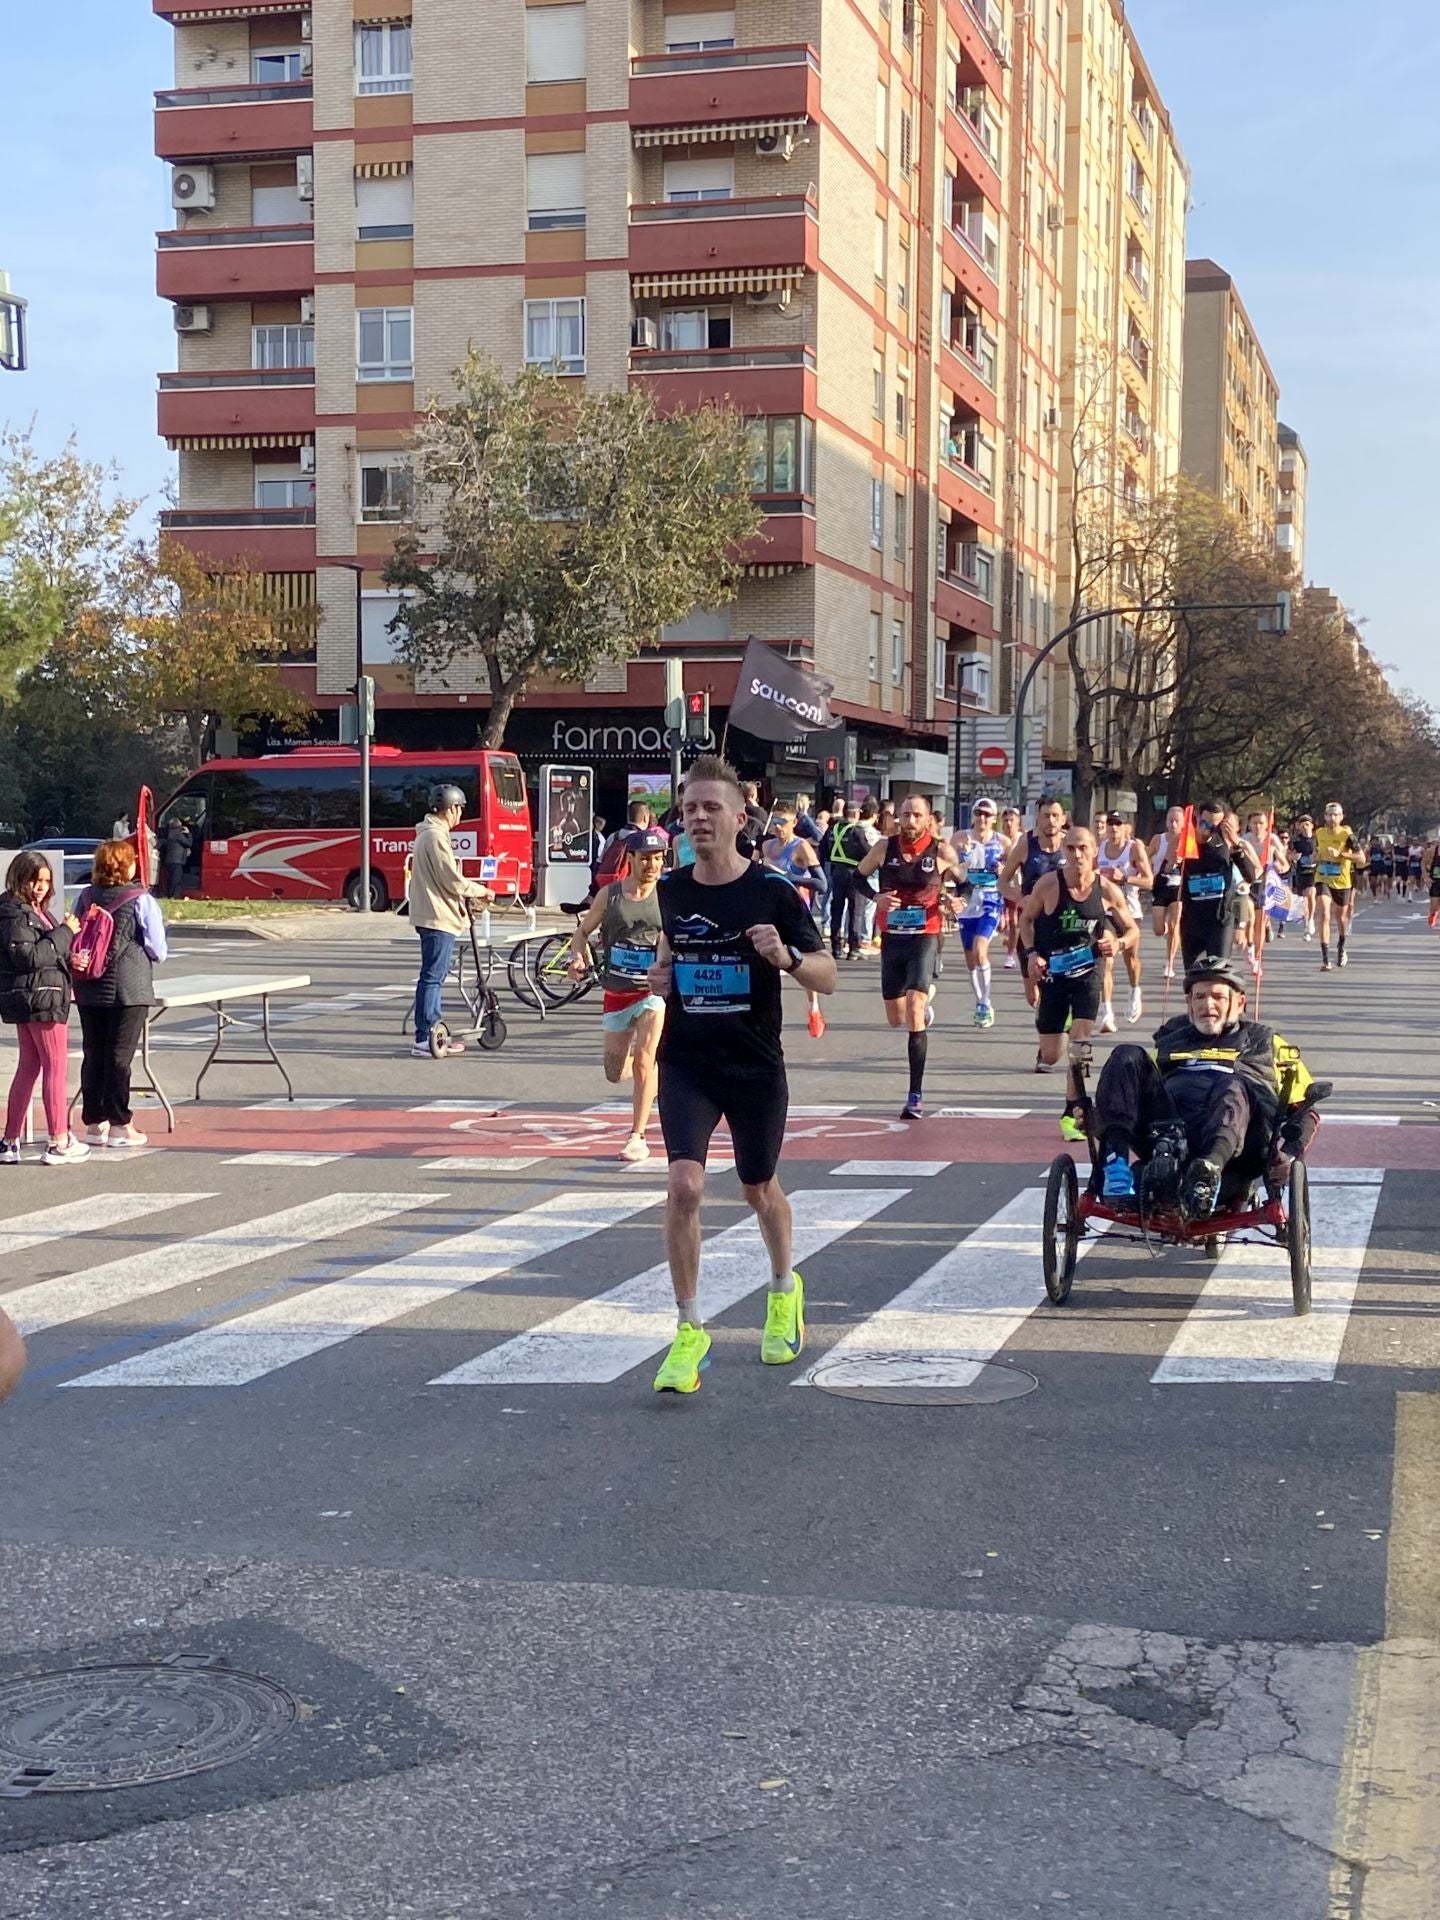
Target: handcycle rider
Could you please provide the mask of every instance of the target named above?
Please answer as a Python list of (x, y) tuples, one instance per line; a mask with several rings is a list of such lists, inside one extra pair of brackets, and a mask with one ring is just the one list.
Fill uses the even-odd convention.
[(1326, 1090), (1315, 1085), (1297, 1049), (1271, 1026), (1245, 1019), (1246, 981), (1229, 959), (1204, 954), (1189, 967), (1184, 982), (1188, 1010), (1156, 1031), (1153, 1051), (1132, 1043), (1117, 1046), (1106, 1060), (1094, 1095), (1094, 1119), (1103, 1165), (1101, 1195), (1107, 1203), (1123, 1205), (1137, 1194), (1132, 1152), (1149, 1164), (1149, 1193), (1174, 1203), (1191, 1219), (1213, 1215), (1221, 1195), (1238, 1197), (1262, 1174), (1274, 1191), (1284, 1183), (1291, 1160), (1304, 1154), (1319, 1123), (1312, 1103)]

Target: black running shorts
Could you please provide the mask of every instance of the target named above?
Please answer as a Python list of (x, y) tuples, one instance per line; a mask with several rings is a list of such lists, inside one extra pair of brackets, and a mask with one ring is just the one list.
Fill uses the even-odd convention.
[(1334, 902), (1337, 907), (1343, 908), (1351, 903), (1355, 891), (1353, 887), (1342, 887), (1323, 880), (1320, 884), (1320, 890), (1328, 894)]
[(1083, 975), (1055, 978), (1047, 977), (1039, 984), (1036, 1015), (1036, 1032), (1043, 1035), (1061, 1034), (1066, 1030), (1067, 1017), (1077, 1021), (1094, 1021), (1098, 1016), (1101, 997), (1102, 972), (1098, 963), (1091, 971)]
[(938, 955), (938, 936), (934, 934), (884, 934), (881, 938), (881, 996), (887, 1001), (899, 1000), (908, 992), (927, 993), (935, 980)]
[(778, 1065), (768, 1074), (727, 1075), (707, 1066), (703, 1071), (662, 1059), (659, 1065), (658, 1105), (662, 1135), (669, 1160), (690, 1160), (705, 1165), (712, 1135), (723, 1118), (729, 1127), (738, 1178), (746, 1186), (764, 1185), (774, 1176), (781, 1153), (788, 1110), (788, 1087), (784, 1065)]

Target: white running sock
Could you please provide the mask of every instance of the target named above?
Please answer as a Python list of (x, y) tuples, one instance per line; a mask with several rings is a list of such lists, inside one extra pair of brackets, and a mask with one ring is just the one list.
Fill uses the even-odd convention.
[(970, 969), (970, 981), (977, 1004), (984, 1000), (986, 996), (982, 976), (984, 970), (977, 966)]
[(976, 984), (977, 1000), (981, 1003), (988, 1003), (990, 997), (991, 979), (991, 967), (988, 962), (975, 968), (973, 977)]
[(677, 1301), (677, 1326), (688, 1324), (698, 1329), (702, 1326), (703, 1322), (698, 1310), (698, 1297), (685, 1301)]
[(792, 1269), (783, 1276), (772, 1276), (770, 1291), (780, 1293), (792, 1293), (795, 1289), (795, 1275)]

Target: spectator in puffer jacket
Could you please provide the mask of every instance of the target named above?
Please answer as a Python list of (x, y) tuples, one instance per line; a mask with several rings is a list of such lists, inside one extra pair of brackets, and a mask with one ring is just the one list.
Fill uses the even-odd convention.
[(62, 913), (53, 900), (53, 874), (43, 853), (22, 851), (12, 859), (0, 899), (0, 1020), (16, 1027), (20, 1057), (10, 1085), (0, 1155), (0, 1165), (18, 1165), (35, 1087), (41, 1084), (49, 1141), (43, 1160), (46, 1165), (66, 1164), (86, 1158), (89, 1150), (71, 1134), (68, 1117), (68, 1057), (67, 1034), (71, 995), (68, 955), (78, 920)]
[(94, 854), (93, 883), (79, 894), (74, 909), (80, 920), (92, 903), (110, 912), (115, 928), (104, 971), (97, 979), (78, 974), (74, 985), (83, 1038), (81, 1078), (82, 1108), (89, 1146), (124, 1148), (144, 1146), (148, 1137), (134, 1127), (131, 1103), (131, 1066), (154, 1000), (152, 963), (164, 962), (169, 949), (160, 904), (136, 882), (137, 858), (133, 843), (114, 839), (102, 842)]

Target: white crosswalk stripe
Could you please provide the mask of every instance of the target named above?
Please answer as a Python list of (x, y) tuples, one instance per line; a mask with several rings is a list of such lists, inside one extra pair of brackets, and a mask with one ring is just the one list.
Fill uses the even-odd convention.
[(547, 1198), (535, 1206), (338, 1280), (273, 1301), (261, 1309), (66, 1383), (87, 1387), (228, 1386), (245, 1384), (364, 1332), (429, 1306), (455, 1292), (470, 1289), (615, 1226), (657, 1203), (662, 1195), (652, 1192), (567, 1193)]
[[(433, 1385), (606, 1383), (612, 1381), (666, 1348), (675, 1333), (675, 1312), (668, 1267), (662, 1262), (432, 1381)], [(748, 1219), (708, 1239), (701, 1251), (700, 1295), (707, 1318), (713, 1318), (768, 1283), (768, 1261), (755, 1221)], [(902, 1198), (910, 1189), (892, 1188), (843, 1194), (832, 1190), (800, 1191), (790, 1195), (795, 1230), (793, 1258), (800, 1265)]]
[(0, 1226), (0, 1257), (12, 1256), (33, 1247), (93, 1231), (99, 1232), (186, 1204), (215, 1198), (211, 1192), (181, 1193), (112, 1193), (95, 1195), (11, 1217)]
[[(955, 1355), (973, 1359), (974, 1367), (946, 1373), (947, 1384), (967, 1385), (984, 1363), (998, 1354), (1044, 1301), (1040, 1264), (1044, 1194), (1033, 1188), (1023, 1191), (915, 1279), (888, 1304), (842, 1337), (829, 1351), (825, 1361), (847, 1360), (846, 1385), (886, 1384), (890, 1377), (885, 1358), (899, 1352)], [(1081, 1257), (1103, 1243), (1100, 1237), (1082, 1240), (1078, 1252)], [(874, 1375), (866, 1375), (865, 1357), (875, 1359)], [(808, 1377), (793, 1384), (809, 1385)]]
[(192, 1238), (116, 1259), (63, 1277), (48, 1279), (0, 1296), (22, 1333), (28, 1335), (103, 1312), (371, 1226), (444, 1197), (428, 1193), (351, 1193), (335, 1194)]
[(1152, 1377), (1154, 1384), (1326, 1382), (1334, 1378), (1382, 1188), (1373, 1182), (1341, 1184), (1334, 1169), (1327, 1181), (1312, 1188), (1312, 1313), (1294, 1317), (1288, 1255), (1285, 1248), (1238, 1244), (1227, 1247)]

